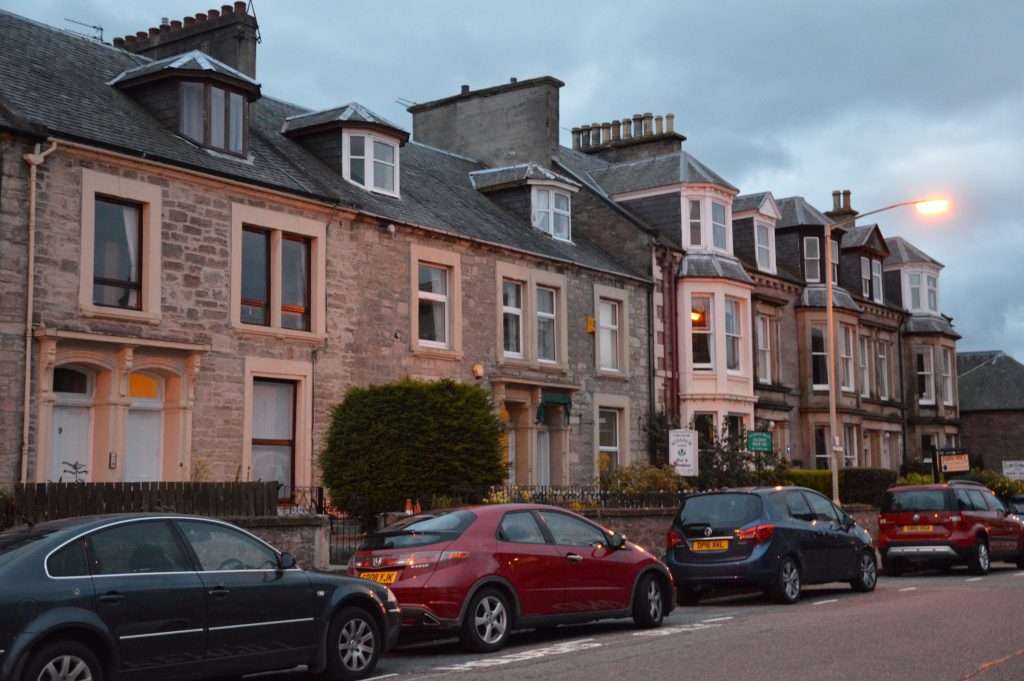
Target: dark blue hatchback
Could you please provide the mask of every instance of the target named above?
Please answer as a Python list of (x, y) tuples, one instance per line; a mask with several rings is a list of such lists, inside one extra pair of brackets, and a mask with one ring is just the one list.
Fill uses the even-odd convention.
[(760, 587), (777, 602), (787, 604), (798, 601), (803, 584), (847, 581), (856, 591), (870, 591), (875, 588), (877, 577), (875, 549), (870, 534), (856, 524), (855, 520), (819, 492), (799, 487), (775, 487), (771, 488), (740, 488), (687, 495), (668, 532), (666, 562), (674, 578), (679, 605), (692, 605), (709, 592), (728, 589)]

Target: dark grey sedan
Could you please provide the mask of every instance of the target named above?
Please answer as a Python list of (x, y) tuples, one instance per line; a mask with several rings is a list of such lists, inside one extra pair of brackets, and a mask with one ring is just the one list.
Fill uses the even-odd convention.
[(194, 679), (285, 669), (303, 665), (334, 679), (358, 679), (372, 672), (380, 654), (394, 646), (399, 630), (399, 605), (388, 587), (352, 577), (301, 570), (290, 553), (280, 553), (256, 537), (226, 522), (193, 516), (138, 514), (84, 517), (43, 523), (0, 533), (0, 676), (6, 681), (74, 681)]

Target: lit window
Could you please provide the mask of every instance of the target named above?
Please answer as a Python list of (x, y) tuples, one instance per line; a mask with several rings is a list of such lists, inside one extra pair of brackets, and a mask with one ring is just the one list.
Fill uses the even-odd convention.
[(943, 403), (948, 406), (954, 403), (952, 371), (952, 354), (951, 350), (947, 348), (942, 348), (942, 375)]
[(117, 202), (97, 197), (95, 201), (95, 219), (93, 277), (93, 304), (100, 306), (136, 310), (142, 309), (142, 211), (140, 205)]
[(605, 299), (599, 300), (598, 324), (599, 368), (608, 371), (620, 371), (620, 350), (620, 326), (619, 322), (620, 314), (620, 307), (617, 301)]
[(869, 397), (871, 392), (870, 379), (869, 349), (870, 343), (868, 338), (864, 336), (860, 336), (858, 346), (858, 358), (860, 371), (861, 391), (861, 396), (865, 397)]
[(689, 200), (689, 224), (690, 246), (702, 246), (701, 200)]
[(523, 357), (522, 338), (522, 309), (523, 305), (522, 292), (523, 288), (521, 283), (505, 280), (502, 286), (503, 310), (503, 343), (504, 355), (519, 358)]
[(873, 298), (875, 302), (882, 303), (884, 299), (883, 280), (882, 276), (881, 261), (873, 258), (871, 262), (872, 276)]
[(741, 330), (740, 305), (738, 301), (731, 299), (727, 299), (725, 305), (726, 364), (727, 370), (736, 371), (741, 370)]
[(344, 134), (344, 155), (343, 174), (345, 178), (356, 184), (378, 192), (397, 195), (399, 190), (398, 185), (399, 174), (398, 165), (398, 142), (380, 138), (367, 134)]
[(763, 271), (774, 271), (772, 260), (772, 247), (771, 238), (772, 232), (768, 225), (758, 222), (755, 228), (756, 254), (758, 268)]
[(245, 150), (246, 110), (245, 99), (242, 94), (205, 83), (195, 82), (182, 82), (180, 89), (180, 128), (182, 135), (206, 147), (238, 155), (244, 155)]
[(879, 341), (877, 347), (876, 379), (878, 384), (878, 395), (881, 400), (889, 399), (889, 376), (888, 353), (888, 343), (884, 341)]
[(846, 325), (841, 326), (842, 335), (841, 360), (841, 386), (844, 391), (854, 391), (854, 337), (855, 335), (853, 327)]
[(602, 472), (612, 472), (620, 465), (619, 422), (619, 411), (612, 409), (599, 409), (599, 455)]
[(538, 360), (546, 362), (557, 362), (556, 341), (557, 337), (556, 308), (556, 291), (549, 288), (537, 287), (537, 354)]
[(716, 249), (727, 250), (728, 246), (726, 220), (726, 209), (724, 205), (716, 202), (712, 202), (712, 228), (713, 244)]
[(915, 358), (917, 381), (917, 391), (918, 399), (920, 404), (935, 404), (935, 398), (933, 372), (933, 353), (931, 347), (924, 347), (916, 349)]
[(770, 337), (771, 325), (771, 321), (769, 317), (765, 315), (759, 315), (757, 318), (757, 372), (758, 382), (767, 384), (771, 382), (772, 373), (771, 368), (771, 341)]
[(691, 342), (692, 362), (694, 370), (713, 370), (712, 356), (713, 336), (711, 318), (712, 320), (712, 302), (710, 296), (693, 296), (691, 310)]
[(418, 270), (418, 290), (419, 340), (421, 346), (448, 348), (448, 268), (420, 263)]
[(804, 270), (805, 280), (810, 283), (816, 283), (821, 281), (820, 258), (820, 240), (816, 237), (804, 237), (803, 241), (804, 251)]
[(571, 240), (571, 203), (569, 193), (539, 187), (534, 189), (533, 198), (534, 205), (533, 220), (534, 226), (560, 240)]
[(827, 353), (825, 343), (825, 330), (820, 327), (811, 327), (811, 334), (812, 383), (813, 389), (827, 389), (829, 383)]

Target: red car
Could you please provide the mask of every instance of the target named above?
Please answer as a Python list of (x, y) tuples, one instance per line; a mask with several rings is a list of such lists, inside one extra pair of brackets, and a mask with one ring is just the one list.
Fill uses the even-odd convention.
[(405, 630), (458, 632), (465, 647), (478, 651), (496, 651), (505, 644), (511, 631), (607, 618), (631, 617), (640, 628), (658, 627), (675, 602), (671, 577), (665, 565), (648, 551), (570, 511), (536, 504), (505, 504), (449, 509), (410, 516), (367, 538), (350, 563), (349, 574), (387, 584), (398, 598), (402, 611), (402, 626)]
[(946, 565), (965, 562), (974, 574), (987, 574), (992, 559), (1005, 560), (1016, 563), (1019, 568), (1024, 568), (1024, 524), (1018, 516), (1009, 512), (992, 491), (979, 483), (964, 481), (951, 481), (950, 483), (892, 487), (886, 492), (879, 517), (879, 534), (878, 543), (885, 573), (890, 576), (900, 575), (908, 563), (924, 563)]

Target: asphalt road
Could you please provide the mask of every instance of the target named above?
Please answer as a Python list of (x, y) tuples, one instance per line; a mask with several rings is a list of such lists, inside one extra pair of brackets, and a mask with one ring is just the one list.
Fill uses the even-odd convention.
[[(876, 592), (858, 595), (843, 584), (807, 587), (800, 602), (792, 606), (775, 605), (759, 593), (704, 601), (699, 606), (676, 609), (659, 630), (638, 631), (626, 620), (515, 634), (506, 649), (490, 656), (464, 653), (455, 640), (403, 645), (381, 659), (374, 679), (445, 679), (503, 681), (553, 680), (562, 681), (716, 680), (899, 681), (1024, 681), (1024, 571), (996, 562), (990, 575), (976, 579), (962, 568), (947, 572), (914, 573), (900, 578), (880, 578)], [(302, 674), (281, 674), (266, 678), (294, 681)]]

